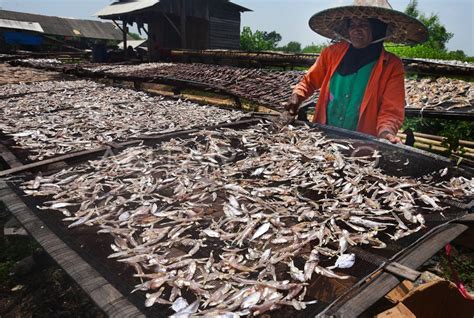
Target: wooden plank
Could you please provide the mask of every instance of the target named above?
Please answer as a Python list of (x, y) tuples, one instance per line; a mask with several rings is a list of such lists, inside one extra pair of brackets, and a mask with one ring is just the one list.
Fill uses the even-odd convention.
[(4, 145), (1, 142), (0, 144), (0, 154), (3, 159), (8, 165), (10, 168), (14, 168), (18, 167), (23, 166), (23, 165), (19, 159)]
[(137, 137), (137, 139), (144, 140), (153, 140), (171, 138), (182, 136), (188, 134), (195, 133), (202, 129), (210, 130), (214, 129), (223, 128), (233, 128), (234, 126), (247, 125), (257, 124), (260, 119), (252, 118), (250, 119), (245, 119), (234, 122), (215, 125), (213, 126), (206, 126), (198, 127), (194, 129), (184, 130), (173, 132), (165, 134), (151, 135), (141, 135)]
[(145, 315), (141, 312), (132, 304), (116, 289), (74, 251), (71, 249), (44, 224), (21, 200), (5, 183), (0, 183), (0, 198), (6, 205), (9, 210), (44, 249), (81, 287), (102, 310), (110, 317), (145, 317)]
[[(94, 149), (71, 153), (53, 158), (40, 161), (20, 166), (6, 170), (0, 172), (0, 177), (2, 177), (13, 174), (17, 174), (17, 173), (40, 168), (63, 161), (80, 158), (81, 157), (95, 154), (107, 151), (112, 149), (109, 147), (102, 147)], [(121, 148), (122, 147), (138, 144), (141, 142), (139, 141), (131, 141), (119, 144)]]
[(474, 214), (470, 213), (472, 214), (469, 214), (463, 217), (460, 221), (460, 222), (465, 223), (469, 223), (474, 222)]
[(385, 271), (386, 271), (395, 275), (399, 277), (407, 279), (411, 281), (416, 281), (416, 280), (421, 274), (421, 273), (408, 267), (396, 262), (392, 262), (385, 267)]
[[(358, 316), (362, 313), (400, 283), (399, 278), (389, 273), (382, 273), (357, 290), (357, 294), (350, 293), (325, 309), (326, 310), (318, 315), (326, 318), (326, 316), (343, 317), (354, 317)], [(438, 251), (466, 230), (467, 226), (454, 223), (445, 226), (434, 233), (412, 248), (399, 258), (398, 262), (403, 265), (412, 268), (418, 268)]]

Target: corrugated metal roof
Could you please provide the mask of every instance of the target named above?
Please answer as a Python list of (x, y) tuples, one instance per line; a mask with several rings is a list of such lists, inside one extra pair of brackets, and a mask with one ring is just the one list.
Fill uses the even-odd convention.
[(125, 13), (129, 13), (151, 7), (159, 3), (161, 0), (129, 0), (121, 1), (119, 0), (106, 7), (94, 14), (96, 16), (103, 17), (123, 14)]
[(230, 1), (228, 1), (229, 3), (230, 4), (234, 6), (240, 10), (238, 11), (245, 12), (251, 12), (252, 10), (237, 4)]
[(122, 40), (122, 32), (113, 24), (109, 22), (76, 19), (56, 17), (10, 11), (0, 10), (0, 19), (3, 19), (17, 21), (38, 23), (45, 34), (52, 35), (90, 38), (95, 39), (99, 39)]
[(44, 33), (44, 32), (40, 24), (35, 22), (20, 21), (5, 19), (0, 19), (0, 28), (12, 29), (23, 30), (36, 31), (34, 32)]
[[(133, 13), (134, 12), (152, 7), (160, 2), (160, 0), (118, 0), (93, 15), (103, 18), (111, 18), (115, 16)], [(228, 0), (223, 0), (228, 4), (232, 6), (240, 12), (253, 11), (249, 9), (241, 6)], [(164, 5), (170, 6), (170, 5), (174, 6), (174, 12), (177, 6), (179, 9), (179, 3), (172, 3), (164, 1), (161, 3)]]

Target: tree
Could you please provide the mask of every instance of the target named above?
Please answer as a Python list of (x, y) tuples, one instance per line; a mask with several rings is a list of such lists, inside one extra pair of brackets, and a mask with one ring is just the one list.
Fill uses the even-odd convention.
[(291, 41), (286, 45), (282, 47), (281, 47), (278, 49), (285, 52), (300, 53), (302, 49), (301, 46), (301, 45), (299, 42)]
[(263, 32), (263, 39), (266, 41), (270, 41), (268, 42), (272, 43), (273, 48), (276, 48), (278, 43), (280, 42), (282, 38), (280, 34), (274, 31), (270, 32)]
[(312, 43), (312, 44), (307, 46), (303, 48), (302, 52), (305, 53), (319, 53), (325, 48), (330, 45), (330, 42), (328, 42), (324, 44), (316, 44)]
[(433, 13), (429, 16), (425, 15), (418, 10), (418, 0), (411, 0), (405, 10), (405, 13), (410, 16), (419, 19), (428, 29), (429, 34), (428, 41), (424, 45), (431, 48), (443, 50), (446, 50), (446, 45), (448, 41), (452, 38), (454, 34), (447, 31), (445, 27), (441, 22), (438, 15)]
[(418, 5), (418, 1), (416, 0), (410, 0), (409, 5), (408, 3), (406, 10), (405, 8), (405, 13), (410, 16), (414, 18), (418, 18), (419, 14)]
[(275, 50), (278, 43), (281, 39), (281, 35), (273, 31), (269, 33), (257, 30), (253, 33), (251, 29), (252, 28), (245, 26), (241, 34), (240, 40), (241, 50), (252, 51)]

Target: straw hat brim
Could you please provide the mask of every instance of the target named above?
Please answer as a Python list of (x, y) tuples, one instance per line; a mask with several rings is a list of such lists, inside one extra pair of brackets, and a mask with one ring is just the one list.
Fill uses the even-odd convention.
[(409, 44), (413, 44), (422, 43), (426, 41), (428, 37), (428, 31), (425, 25), (420, 21), (401, 12), (394, 10), (379, 7), (367, 6), (344, 6), (328, 9), (317, 13), (310, 18), (309, 23), (310, 28), (317, 33), (328, 38), (336, 40), (342, 38), (349, 39), (347, 27), (347, 20), (354, 18), (376, 18), (388, 24), (388, 33), (392, 35), (386, 40), (394, 43)]

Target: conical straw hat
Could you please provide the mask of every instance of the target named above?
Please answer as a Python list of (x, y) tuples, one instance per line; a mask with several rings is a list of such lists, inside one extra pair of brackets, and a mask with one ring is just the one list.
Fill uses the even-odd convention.
[(420, 21), (399, 11), (393, 10), (387, 0), (355, 0), (353, 6), (346, 6), (331, 8), (320, 12), (313, 15), (309, 21), (310, 28), (317, 33), (328, 38), (336, 40), (343, 38), (348, 40), (349, 36), (347, 28), (348, 20), (354, 18), (375, 18), (380, 20), (388, 25), (387, 35), (391, 36), (386, 41), (396, 43), (411, 44), (422, 43), (426, 41), (428, 37), (428, 30)]

